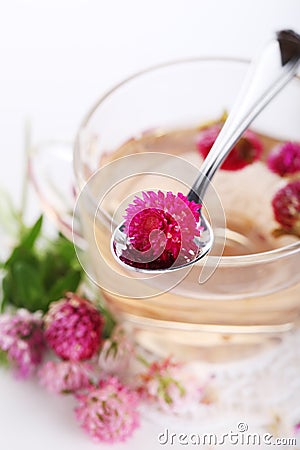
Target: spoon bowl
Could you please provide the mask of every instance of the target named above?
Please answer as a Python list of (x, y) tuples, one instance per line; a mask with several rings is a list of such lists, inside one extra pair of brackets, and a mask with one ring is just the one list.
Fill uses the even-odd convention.
[(122, 255), (129, 245), (127, 235), (124, 231), (124, 222), (119, 226), (115, 228), (111, 241), (111, 250), (114, 257), (120, 265), (126, 268), (131, 268), (135, 271), (143, 273), (161, 273), (161, 272), (178, 270), (196, 263), (198, 261), (208, 254), (213, 245), (214, 239), (214, 234), (211, 226), (205, 216), (200, 215), (199, 227), (201, 227), (201, 232), (200, 236), (195, 237), (194, 241), (197, 247), (197, 252), (193, 255), (191, 255), (190, 261), (187, 261), (184, 265), (176, 260), (171, 266), (166, 269), (165, 268), (157, 269), (148, 269), (145, 267), (141, 267), (140, 264), (146, 266), (146, 264), (152, 260), (151, 256), (148, 258), (147, 252), (141, 252), (137, 250), (131, 250), (131, 263), (135, 263), (139, 262), (138, 266), (131, 265), (122, 258)]

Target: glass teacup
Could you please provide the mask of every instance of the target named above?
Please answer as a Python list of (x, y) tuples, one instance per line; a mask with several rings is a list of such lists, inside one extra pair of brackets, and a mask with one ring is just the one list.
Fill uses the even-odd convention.
[[(142, 276), (118, 265), (111, 252), (111, 236), (115, 226), (121, 221), (126, 207), (135, 194), (150, 189), (187, 193), (202, 162), (196, 143), (201, 126), (217, 119), (231, 107), (248, 68), (247, 61), (228, 59), (194, 59), (166, 64), (142, 72), (128, 79), (110, 91), (97, 103), (84, 120), (78, 133), (73, 156), (76, 190), (79, 195), (75, 209), (74, 242), (85, 250), (79, 252), (79, 257), (88, 274), (100, 288), (107, 305), (125, 327), (131, 330), (140, 344), (158, 354), (173, 354), (183, 358), (225, 359), (244, 356), (269, 343), (278, 341), (282, 333), (292, 330), (297, 324), (300, 311), (300, 239), (290, 236), (274, 237), (272, 231), (276, 226), (271, 205), (272, 196), (285, 183), (281, 178), (268, 170), (265, 163), (268, 153), (280, 142), (288, 140), (300, 141), (300, 78), (295, 78), (261, 114), (251, 126), (264, 144), (263, 159), (235, 172), (220, 171), (214, 179), (210, 196), (205, 204), (217, 237), (226, 234), (224, 254), (219, 258), (222, 241), (208, 257), (180, 275)], [(49, 186), (44, 188), (40, 157), (33, 159), (33, 175), (44, 202), (64, 232), (71, 236), (72, 220), (63, 210), (57, 211), (57, 204), (49, 199)], [(45, 161), (50, 158), (55, 145), (42, 146)], [(206, 276), (201, 278), (205, 266)], [(49, 165), (45, 164), (44, 170), (49, 170)]]

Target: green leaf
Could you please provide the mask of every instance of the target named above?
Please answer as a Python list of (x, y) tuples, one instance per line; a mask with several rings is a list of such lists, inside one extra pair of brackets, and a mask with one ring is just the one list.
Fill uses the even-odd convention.
[(28, 228), (22, 234), (19, 244), (14, 248), (9, 257), (3, 265), (4, 269), (4, 275), (2, 283), (2, 288), (3, 294), (1, 308), (3, 311), (7, 305), (11, 304), (17, 307), (22, 307), (32, 311), (41, 310), (46, 312), (51, 302), (59, 299), (68, 291), (76, 291), (80, 282), (84, 272), (78, 260), (73, 244), (60, 234), (56, 238), (49, 240), (44, 239), (44, 246), (41, 246), (43, 241), (38, 240), (41, 236), (42, 224), (43, 220), (41, 216), (32, 227)]
[(22, 246), (28, 249), (32, 249), (37, 239), (40, 235), (42, 227), (43, 220), (43, 216), (41, 215), (35, 223), (30, 229), (25, 232), (21, 239), (21, 246)]
[(17, 261), (12, 268), (12, 277), (11, 281), (12, 287), (12, 296), (10, 301), (18, 307), (22, 307), (27, 309), (32, 312), (40, 309), (44, 310), (45, 292), (41, 280), (39, 272), (33, 267), (26, 262), (22, 261)]
[(1, 308), (1, 312), (3, 312), (4, 311), (6, 306), (10, 303), (13, 289), (12, 277), (10, 272), (8, 272), (3, 279), (2, 283), (3, 299), (2, 297)]
[(0, 366), (4, 367), (8, 367), (9, 365), (8, 357), (6, 352), (0, 349)]
[(27, 248), (22, 245), (19, 245), (15, 247), (10, 256), (4, 264), (4, 268), (6, 269), (10, 269), (14, 264), (15, 263), (21, 261), (26, 262), (31, 265), (35, 267), (38, 267), (39, 263), (38, 257), (37, 256), (33, 250)]
[(61, 298), (66, 292), (70, 291), (75, 292), (80, 282), (81, 278), (81, 272), (70, 269), (65, 275), (57, 279), (57, 280), (54, 284), (50, 290), (47, 295), (49, 300), (49, 302), (57, 300)]
[(4, 298), (4, 294), (2, 294), (0, 306), (0, 314), (4, 313), (5, 309), (7, 305), (7, 303), (8, 303), (6, 298)]
[(66, 238), (59, 237), (56, 241), (51, 242), (50, 247), (44, 255), (42, 259), (43, 260), (42, 267), (42, 271), (44, 282), (48, 289), (51, 289), (53, 285), (59, 277), (64, 277), (71, 269), (75, 272), (84, 272), (79, 264), (73, 245), (73, 244), (66, 240)]
[(49, 247), (49, 254), (51, 251), (54, 256), (58, 256), (61, 261), (77, 269), (81, 269), (81, 267), (76, 254), (73, 243), (64, 237), (63, 235), (59, 234), (56, 240), (51, 243)]

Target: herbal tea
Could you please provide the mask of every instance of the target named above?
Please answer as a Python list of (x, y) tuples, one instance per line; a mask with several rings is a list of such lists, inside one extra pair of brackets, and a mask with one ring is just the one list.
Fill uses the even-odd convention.
[[(207, 351), (213, 347), (217, 356), (219, 347), (224, 357), (224, 344), (231, 343), (238, 353), (241, 344), (245, 353), (245, 343), (251, 346), (262, 340), (261, 333), (269, 332), (271, 336), (287, 329), (299, 305), (299, 285), (291, 287), (297, 271), (293, 257), (279, 269), (280, 262), (266, 259), (263, 263), (256, 262), (255, 256), (263, 252), (270, 252), (290, 243), (296, 242), (298, 238), (290, 234), (274, 237), (274, 231), (279, 226), (274, 217), (272, 200), (282, 183), (282, 178), (268, 168), (266, 162), (269, 154), (277, 146), (284, 143), (271, 137), (252, 133), (250, 142), (243, 142), (240, 154), (247, 161), (244, 168), (236, 158), (232, 158), (231, 164), (240, 167), (230, 167), (216, 174), (213, 183), (221, 199), (227, 220), (226, 241), (224, 252), (225, 257), (248, 256), (248, 260), (235, 266), (231, 264), (233, 258), (224, 258), (217, 270), (206, 283), (199, 285), (197, 265), (182, 281), (170, 291), (154, 297), (141, 299), (128, 296), (115, 295), (107, 289), (103, 293), (110, 308), (136, 330), (137, 336), (143, 345), (157, 352), (167, 353), (171, 350), (176, 353), (184, 353), (188, 359), (192, 355), (207, 356)], [(125, 180), (109, 192), (101, 206), (113, 217), (120, 204), (125, 204), (124, 209), (134, 193), (152, 189), (161, 189), (178, 193), (178, 182), (169, 178), (162, 179), (155, 174), (161, 168), (155, 165), (155, 154), (165, 153), (165, 165), (174, 163), (167, 155), (176, 155), (199, 168), (203, 160), (203, 144), (207, 146), (210, 136), (203, 135), (203, 127), (188, 129), (180, 129), (164, 132), (160, 130), (150, 131), (137, 138), (132, 138), (110, 155), (104, 154), (100, 162), (101, 166), (129, 155), (153, 152), (153, 157), (149, 173)], [(113, 287), (115, 274), (124, 272), (112, 258), (109, 242), (111, 237), (101, 222), (95, 229), (96, 242), (105, 256), (105, 263), (111, 270), (105, 272)], [(146, 298), (149, 280), (127, 279), (133, 291), (144, 290)], [(91, 257), (94, 261), (95, 277), (101, 279), (104, 269), (97, 262), (97, 251), (90, 242)], [(253, 142), (256, 149), (260, 148), (254, 162), (249, 165), (247, 145), (252, 146)], [(201, 345), (195, 344), (201, 338)], [(173, 331), (175, 322), (177, 330)]]

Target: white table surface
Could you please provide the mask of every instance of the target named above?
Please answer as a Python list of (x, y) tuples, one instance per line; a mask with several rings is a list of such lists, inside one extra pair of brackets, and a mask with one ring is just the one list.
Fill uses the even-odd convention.
[[(89, 108), (102, 93), (129, 74), (157, 63), (182, 57), (215, 55), (251, 57), (277, 29), (292, 28), (300, 32), (300, 0), (294, 0), (150, 0), (9, 0), (0, 4), (0, 185), (10, 191), (16, 200), (20, 198), (20, 180), (22, 169), (23, 135), (24, 119), (32, 121), (34, 142), (51, 138), (73, 138), (81, 119)], [(0, 450), (85, 450), (97, 448), (81, 431), (73, 419), (72, 400), (50, 396), (32, 382), (17, 382), (9, 374), (0, 371)], [(127, 444), (115, 445), (114, 449), (147, 450), (162, 448), (157, 441), (157, 436), (163, 429), (163, 425), (154, 425), (146, 421)]]

